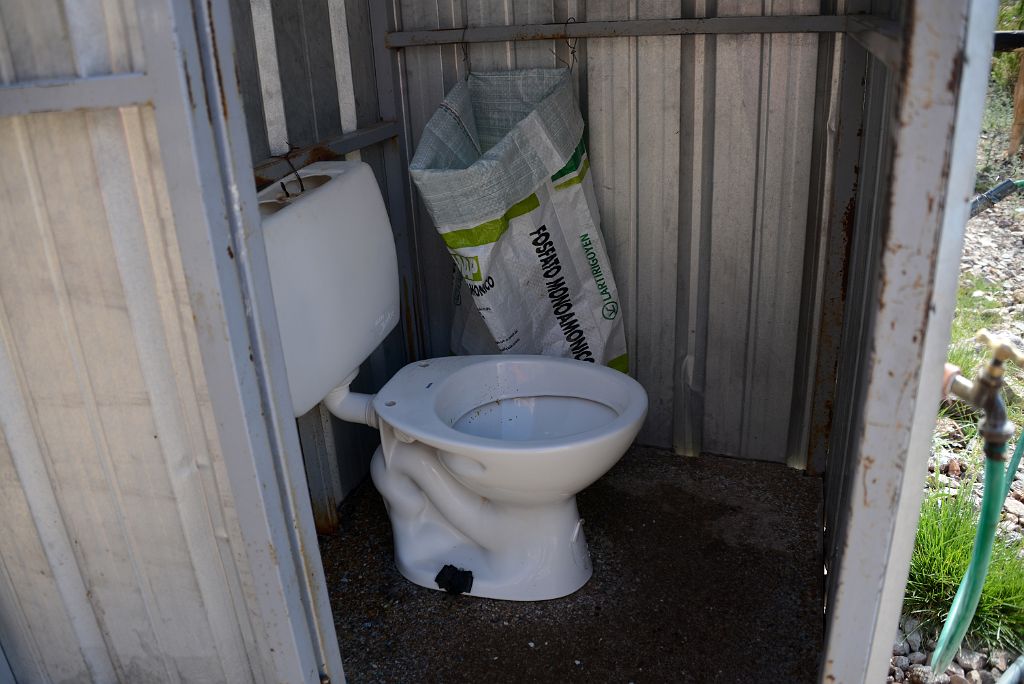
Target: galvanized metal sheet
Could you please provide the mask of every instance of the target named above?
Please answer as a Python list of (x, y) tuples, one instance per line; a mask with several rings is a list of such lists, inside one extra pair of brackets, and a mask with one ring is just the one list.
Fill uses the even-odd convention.
[[(0, 182), (4, 195), (0, 229), (0, 337), (5, 380), (0, 416), (5, 433), (3, 518), (11, 528), (3, 543), (13, 545), (3, 556), (9, 601), (0, 614), (20, 617), (29, 629), (4, 648), (20, 670), (25, 653), (46, 679), (82, 678), (169, 681), (179, 678), (245, 680), (261, 677), (257, 645), (249, 621), (237, 554), (243, 554), (230, 499), (223, 482), (214, 424), (201, 401), (205, 394), (188, 299), (169, 217), (151, 110), (124, 109), (34, 116), (0, 120), (0, 148), (8, 151)], [(39, 581), (54, 583), (56, 591), (44, 593)], [(53, 638), (64, 638), (66, 648), (53, 649)], [(31, 682), (34, 674), (15, 672)]]
[[(804, 288), (819, 286), (805, 274), (804, 245), (808, 233), (809, 167), (814, 126), (818, 39), (814, 34), (761, 35), (592, 38), (578, 44), (581, 103), (588, 122), (590, 154), (604, 232), (624, 311), (632, 372), (646, 388), (652, 403), (639, 441), (692, 453), (700, 450), (784, 462), (791, 454), (791, 418), (803, 420), (804, 390), (793, 390)], [(711, 6), (674, 1), (588, 2), (586, 8), (563, 2), (519, 3), (483, 0), (464, 3), (467, 27), (577, 20), (595, 21), (708, 15)], [(405, 48), (410, 124), (414, 139), (464, 65), (460, 45)], [(427, 275), (432, 351), (446, 354), (451, 312), (447, 297), (452, 269), (426, 214), (420, 213), (420, 260)], [(571, 64), (566, 41), (470, 44), (464, 53), (471, 69), (500, 69)], [(403, 30), (460, 26), (462, 6), (442, 11), (411, 0), (402, 5)], [(819, 4), (810, 0), (769, 2), (764, 13), (778, 15), (815, 14)], [(722, 1), (715, 8), (719, 16), (762, 14), (761, 4)]]

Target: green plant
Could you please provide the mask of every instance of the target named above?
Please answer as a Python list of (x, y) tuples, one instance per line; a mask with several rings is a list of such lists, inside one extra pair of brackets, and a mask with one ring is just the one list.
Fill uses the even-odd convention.
[[(973, 483), (965, 479), (956, 495), (936, 491), (928, 494), (922, 506), (904, 602), (904, 611), (920, 619), (925, 634), (932, 634), (941, 626), (970, 560), (978, 517), (970, 495)], [(1024, 553), (1024, 542), (1010, 542), (997, 534), (991, 565), (979, 605), (967, 635), (968, 641), (973, 644), (1024, 650), (1024, 563), (1018, 555)]]
[(1011, 94), (1000, 87), (993, 81), (989, 85), (985, 108), (983, 114), (981, 136), (978, 142), (976, 165), (976, 192), (982, 192), (991, 188), (1007, 178), (1018, 179), (1024, 177), (1024, 160), (1018, 155), (1005, 156), (1013, 121), (1013, 103)]
[[(1011, 53), (998, 53), (993, 56), (991, 75), (991, 82), (1006, 94), (1011, 96), (1017, 79), (1020, 57), (1019, 53), (1009, 52)], [(1005, 30), (1014, 31), (1024, 29), (1024, 0), (1001, 0), (997, 17), (997, 30)]]
[(986, 352), (974, 343), (974, 336), (979, 329), (998, 325), (1001, 319), (996, 298), (1001, 292), (1001, 288), (980, 277), (974, 276), (965, 276), (959, 285), (955, 313), (951, 331), (951, 340), (948, 352), (949, 362), (960, 367), (965, 374), (971, 375), (986, 360)]

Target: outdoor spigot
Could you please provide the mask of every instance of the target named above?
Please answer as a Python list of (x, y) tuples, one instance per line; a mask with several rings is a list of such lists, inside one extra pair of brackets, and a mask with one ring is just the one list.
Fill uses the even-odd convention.
[(992, 351), (992, 358), (981, 368), (974, 382), (959, 374), (959, 370), (947, 364), (946, 375), (953, 377), (948, 382), (947, 392), (955, 395), (983, 413), (979, 423), (979, 432), (985, 443), (985, 453), (988, 458), (1005, 460), (1006, 443), (1014, 436), (1014, 425), (1007, 419), (1006, 408), (1001, 392), (1005, 379), (1005, 361), (1011, 360), (1024, 367), (1024, 355), (1007, 339), (983, 329), (976, 334), (976, 341), (987, 346)]

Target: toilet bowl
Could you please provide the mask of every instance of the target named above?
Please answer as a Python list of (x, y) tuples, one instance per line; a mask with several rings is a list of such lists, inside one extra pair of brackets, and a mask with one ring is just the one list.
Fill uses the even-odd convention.
[[(513, 355), (446, 357), (411, 363), (397, 372), (376, 395), (355, 394), (348, 389), (358, 367), (397, 322), (397, 263), (386, 213), (372, 172), (358, 161), (311, 164), (299, 173), (328, 179), (294, 197), (281, 198), (272, 188), (260, 194), (260, 201), (276, 205), (264, 215), (263, 229), (293, 406), (299, 416), (322, 399), (334, 416), (379, 428), (382, 441), (371, 462), (371, 478), (385, 501), (392, 527), (397, 568), (406, 579), (425, 587), (505, 600), (544, 600), (568, 595), (586, 584), (593, 570), (574, 496), (609, 470), (621, 457), (638, 432), (647, 412), (647, 395), (641, 386), (626, 374), (593, 363), (553, 357)], [(459, 586), (453, 589), (441, 571), (459, 573)]]

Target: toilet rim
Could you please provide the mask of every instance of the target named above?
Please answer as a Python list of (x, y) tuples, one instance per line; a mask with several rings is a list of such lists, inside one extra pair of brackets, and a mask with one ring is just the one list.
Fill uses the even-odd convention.
[[(550, 455), (600, 443), (632, 428), (638, 430), (647, 412), (648, 399), (645, 390), (635, 379), (619, 371), (590, 363), (557, 357), (533, 355), (493, 355), (480, 356), (443, 357), (410, 364), (397, 373), (374, 398), (374, 408), (381, 420), (414, 440), (445, 451), (468, 455), (480, 452), (516, 454), (543, 451)], [(457, 430), (439, 415), (437, 398), (459, 373), (494, 373), (491, 367), (501, 363), (515, 363), (552, 370), (587, 376), (589, 380), (599, 379), (598, 387), (612, 388), (619, 398), (618, 407), (599, 394), (595, 395), (592, 387), (579, 384), (560, 385), (557, 392), (516, 393), (522, 397), (556, 396), (585, 399), (603, 404), (618, 414), (614, 419), (591, 429), (560, 437), (532, 440), (506, 440), (474, 435)], [(479, 407), (496, 399), (474, 404)]]

